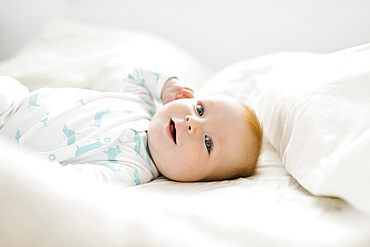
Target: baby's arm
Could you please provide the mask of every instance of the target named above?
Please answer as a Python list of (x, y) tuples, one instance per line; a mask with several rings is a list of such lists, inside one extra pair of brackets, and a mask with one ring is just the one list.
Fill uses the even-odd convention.
[(149, 96), (153, 99), (164, 104), (177, 99), (186, 98), (194, 98), (194, 91), (190, 87), (186, 87), (182, 85), (176, 77), (169, 77), (163, 74), (141, 69), (135, 69), (124, 81), (125, 83), (123, 92), (130, 92), (138, 94), (144, 96)]
[(161, 102), (161, 92), (164, 85), (169, 78), (169, 77), (163, 74), (141, 69), (136, 69), (130, 73), (127, 78), (124, 79), (124, 85), (123, 92), (133, 93), (141, 97), (145, 97), (149, 101), (158, 100), (156, 101)]

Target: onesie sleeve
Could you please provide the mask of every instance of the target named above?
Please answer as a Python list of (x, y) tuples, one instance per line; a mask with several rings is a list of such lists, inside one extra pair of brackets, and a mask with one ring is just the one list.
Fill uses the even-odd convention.
[(162, 73), (153, 72), (148, 70), (136, 69), (130, 73), (124, 80), (124, 86), (122, 92), (128, 92), (137, 94), (143, 97), (150, 97), (157, 102), (162, 103), (161, 94), (163, 86), (170, 77)]
[(56, 157), (63, 156), (63, 152), (68, 155), (71, 152), (79, 157), (58, 162), (66, 169), (78, 171), (80, 174), (92, 179), (122, 188), (134, 186), (152, 181), (159, 176), (158, 170), (155, 166), (148, 153), (147, 148), (147, 134), (143, 131), (134, 131), (130, 129), (124, 130), (119, 129), (118, 132), (122, 132), (116, 141), (113, 141), (116, 132), (110, 137), (94, 138), (87, 142), (81, 143), (74, 148), (70, 149), (62, 149), (52, 154), (45, 152), (45, 156), (48, 156), (49, 160), (55, 160)]

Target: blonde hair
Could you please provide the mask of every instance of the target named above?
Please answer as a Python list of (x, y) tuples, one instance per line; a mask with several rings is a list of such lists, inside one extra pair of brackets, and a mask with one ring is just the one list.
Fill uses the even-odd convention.
[(240, 101), (238, 101), (244, 109), (244, 116), (246, 123), (252, 134), (253, 138), (251, 141), (251, 152), (249, 158), (246, 162), (241, 168), (239, 172), (239, 177), (246, 177), (254, 175), (256, 170), (257, 163), (261, 152), (263, 139), (263, 128), (255, 112), (252, 108)]

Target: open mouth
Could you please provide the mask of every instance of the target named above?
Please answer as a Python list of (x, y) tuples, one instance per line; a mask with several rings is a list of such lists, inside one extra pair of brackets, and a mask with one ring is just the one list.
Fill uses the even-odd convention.
[(176, 129), (175, 124), (172, 120), (171, 118), (170, 123), (170, 133), (172, 137), (175, 144), (177, 144), (176, 139)]

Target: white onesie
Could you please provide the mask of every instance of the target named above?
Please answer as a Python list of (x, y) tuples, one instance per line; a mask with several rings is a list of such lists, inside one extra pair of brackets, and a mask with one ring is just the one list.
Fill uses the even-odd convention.
[(0, 77), (0, 136), (10, 140), (17, 149), (34, 153), (51, 162), (59, 162), (61, 165), (76, 169), (87, 175), (92, 176), (109, 183), (121, 186), (130, 186), (148, 182), (158, 177), (159, 173), (150, 157), (147, 147), (147, 130), (151, 119), (155, 111), (155, 100), (160, 101), (162, 87), (169, 77), (148, 71), (137, 69), (124, 80), (124, 88), (122, 92), (100, 92), (86, 89), (68, 88), (42, 88), (31, 92), (24, 86), (14, 79), (7, 77)]

